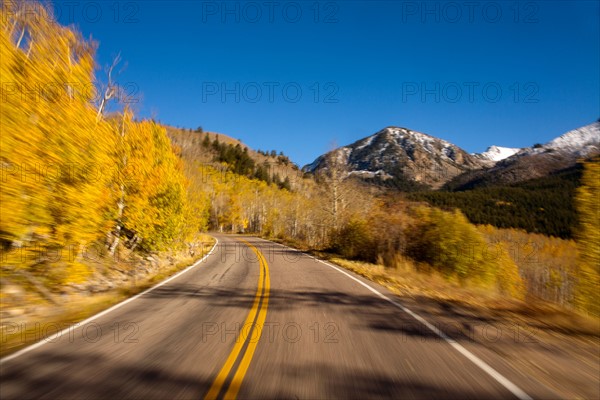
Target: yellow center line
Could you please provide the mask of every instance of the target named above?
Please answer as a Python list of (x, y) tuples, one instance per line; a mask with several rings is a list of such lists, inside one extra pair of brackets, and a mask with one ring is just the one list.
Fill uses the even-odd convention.
[(265, 288), (264, 295), (255, 328), (257, 330), (258, 334), (257, 340), (251, 340), (248, 346), (240, 364), (235, 374), (227, 392), (225, 395), (225, 399), (234, 399), (237, 395), (245, 375), (248, 369), (259, 341), (262, 330), (265, 322), (267, 311), (270, 286), (270, 279), (268, 271), (268, 265), (262, 254), (254, 247), (248, 244), (258, 256), (261, 265), (265, 270)]
[[(215, 400), (218, 396), (243, 348), (245, 343), (249, 340), (247, 347), (240, 362), (225, 396), (226, 399), (231, 399), (236, 397), (249, 366), (261, 335), (266, 317), (270, 285), (270, 281), (268, 265), (261, 252), (247, 241), (242, 240), (257, 256), (260, 266), (258, 285), (254, 301), (251, 309), (241, 330), (240, 340), (237, 340), (230, 354), (209, 390), (205, 396), (204, 400)], [(257, 339), (253, 341), (249, 334), (255, 330), (258, 332)], [(258, 317), (253, 330), (252, 325), (258, 312)], [(263, 279), (264, 281), (264, 295), (263, 292)], [(259, 304), (261, 304), (260, 310), (258, 310)]]

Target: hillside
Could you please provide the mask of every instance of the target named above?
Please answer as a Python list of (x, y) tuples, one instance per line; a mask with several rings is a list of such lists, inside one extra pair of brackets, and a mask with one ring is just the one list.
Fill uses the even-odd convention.
[(499, 228), (518, 228), (529, 232), (564, 238), (572, 238), (577, 226), (577, 214), (575, 209), (574, 198), (576, 189), (580, 184), (582, 167), (580, 163), (574, 166), (547, 176), (507, 185), (492, 185), (459, 192), (433, 191), (407, 194), (407, 198), (414, 201), (424, 201), (431, 205), (445, 209), (459, 208), (473, 224), (489, 224)]
[(328, 168), (328, 160), (333, 155), (339, 159), (343, 167), (349, 175), (354, 175), (371, 182), (380, 185), (395, 187), (401, 190), (411, 190), (429, 187), (437, 189), (453, 178), (465, 172), (482, 168), (486, 164), (457, 146), (446, 141), (426, 134), (399, 127), (387, 127), (372, 135), (346, 146), (341, 147), (319, 157), (312, 163), (304, 167), (304, 171), (315, 173)]
[(385, 198), (386, 187), (391, 194), (398, 191), (407, 192), (408, 200), (428, 203), (445, 209), (459, 208), (472, 223), (492, 225), (501, 228), (512, 228), (564, 238), (572, 238), (577, 222), (573, 198), (581, 176), (581, 167), (577, 162), (580, 156), (597, 154), (598, 122), (587, 126), (571, 131), (545, 144), (522, 149), (504, 148), (492, 145), (485, 153), (470, 154), (446, 141), (404, 128), (388, 127), (370, 136), (321, 156), (300, 171), (283, 153), (256, 151), (249, 148), (239, 141), (221, 133), (195, 131), (167, 127), (168, 135), (181, 154), (188, 178), (197, 179), (198, 168), (204, 168), (228, 171), (250, 179), (257, 179), (290, 190), (297, 190), (305, 175), (330, 175), (331, 163), (342, 172), (341, 176), (360, 183), (361, 190), (372, 187)]
[(172, 142), (179, 150), (184, 161), (192, 162), (198, 167), (225, 168), (231, 172), (251, 178), (255, 178), (269, 183), (273, 182), (282, 188), (292, 189), (295, 184), (303, 175), (296, 164), (281, 152), (253, 150), (240, 141), (221, 133), (176, 128), (167, 126), (167, 133)]

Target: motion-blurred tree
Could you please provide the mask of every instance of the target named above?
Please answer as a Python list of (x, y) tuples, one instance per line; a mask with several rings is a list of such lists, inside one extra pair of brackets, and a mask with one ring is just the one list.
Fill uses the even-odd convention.
[(579, 307), (594, 315), (600, 315), (600, 156), (590, 161), (585, 163), (582, 179), (582, 185), (577, 191), (576, 199), (577, 209), (579, 213), (579, 227), (576, 238), (578, 249), (577, 278), (578, 284), (576, 292), (576, 302)]

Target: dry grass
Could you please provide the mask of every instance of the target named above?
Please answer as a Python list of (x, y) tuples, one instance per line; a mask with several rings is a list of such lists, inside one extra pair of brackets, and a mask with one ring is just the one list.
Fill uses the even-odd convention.
[(465, 287), (453, 282), (449, 282), (436, 272), (432, 271), (425, 273), (416, 271), (423, 270), (424, 266), (419, 266), (408, 259), (399, 259), (396, 263), (396, 268), (387, 268), (380, 264), (374, 264), (357, 261), (351, 261), (335, 256), (322, 255), (330, 261), (344, 268), (352, 271), (372, 281), (380, 284), (400, 296), (409, 297), (425, 296), (437, 300), (459, 301), (470, 303), (477, 301), (484, 295), (496, 299), (500, 296), (483, 289), (474, 287)]
[[(492, 243), (500, 242), (506, 245), (526, 282), (528, 293), (523, 301), (499, 293), (495, 287), (481, 287), (477, 283), (462, 285), (457, 282), (450, 282), (426, 265), (415, 263), (411, 260), (398, 255), (394, 263), (396, 268), (386, 268), (382, 262), (375, 264), (345, 259), (337, 255), (308, 249), (305, 244), (287, 240), (275, 240), (334, 263), (385, 287), (397, 295), (423, 302), (431, 301), (440, 305), (449, 305), (467, 310), (468, 314), (491, 318), (509, 324), (514, 323), (534, 326), (544, 331), (573, 336), (600, 338), (600, 318), (581, 314), (569, 306), (567, 299), (570, 295), (570, 279), (562, 279), (558, 282), (538, 279), (545, 276), (553, 276), (551, 271), (559, 271), (561, 276), (575, 266), (575, 242), (518, 231), (481, 226), (479, 228)], [(559, 292), (564, 298), (555, 296)]]
[(419, 268), (409, 260), (402, 260), (395, 269), (389, 268), (379, 265), (356, 261), (351, 261), (324, 253), (315, 253), (319, 257), (327, 259), (337, 265), (364, 277), (385, 287), (399, 296), (411, 298), (417, 298), (421, 301), (430, 300), (439, 303), (446, 303), (459, 308), (468, 309), (469, 314), (475, 314), (480, 316), (493, 318), (506, 324), (517, 323), (540, 328), (546, 331), (574, 336), (582, 336), (600, 338), (600, 318), (582, 315), (576, 312), (551, 303), (531, 298), (521, 301), (503, 296), (495, 291), (476, 287), (464, 286), (447, 281), (438, 274), (417, 272)]

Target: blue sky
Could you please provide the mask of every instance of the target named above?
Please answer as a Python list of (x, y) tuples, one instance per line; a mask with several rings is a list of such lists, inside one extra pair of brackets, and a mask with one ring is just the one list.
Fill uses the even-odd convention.
[(480, 152), (490, 145), (521, 147), (548, 141), (566, 131), (595, 121), (600, 115), (600, 62), (599, 1), (474, 1), (470, 2), (402, 1), (259, 1), (255, 2), (187, 1), (97, 1), (55, 1), (56, 13), (61, 24), (75, 25), (81, 32), (99, 42), (98, 62), (104, 68), (119, 51), (127, 65), (116, 80), (140, 101), (133, 106), (142, 117), (154, 117), (166, 124), (216, 131), (241, 139), (254, 149), (281, 150), (302, 166), (334, 146), (350, 143), (390, 125), (402, 126), (448, 140), (471, 152)]

